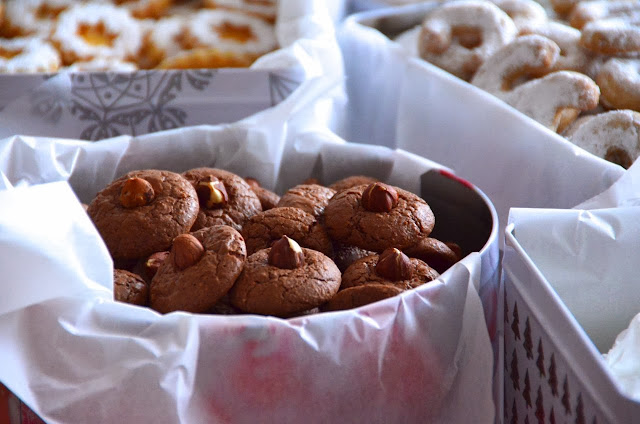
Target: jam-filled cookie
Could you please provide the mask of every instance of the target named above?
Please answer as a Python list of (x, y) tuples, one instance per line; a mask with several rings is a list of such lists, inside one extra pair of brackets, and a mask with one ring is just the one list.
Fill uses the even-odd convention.
[(61, 59), (59, 54), (51, 44), (44, 40), (33, 37), (20, 37), (8, 39), (0, 39), (0, 73), (22, 73), (53, 72), (57, 71), (61, 65)]
[(234, 284), (243, 269), (246, 257), (246, 248), (240, 233), (229, 226), (220, 225), (210, 227), (188, 234), (181, 235), (175, 238), (168, 257), (162, 264), (153, 278), (150, 289), (150, 307), (158, 312), (166, 313), (178, 310), (197, 313), (209, 311), (218, 303)]
[(276, 18), (277, 8), (277, 0), (203, 0), (205, 7), (223, 9), (237, 11), (247, 13), (259, 17), (268, 21), (269, 22), (274, 22)]
[(244, 179), (233, 173), (218, 168), (196, 168), (182, 174), (192, 184), (198, 195), (200, 210), (196, 221), (193, 227), (194, 230), (214, 225), (228, 225), (240, 231), (247, 219), (262, 211), (261, 203), (251, 188)]
[(4, 37), (10, 37), (34, 35), (45, 37), (49, 36), (53, 28), (58, 15), (75, 4), (75, 0), (15, 0), (11, 1), (3, 1), (2, 6), (4, 9), (4, 16), (2, 28), (2, 33)]
[(400, 250), (395, 248), (388, 248), (383, 253), (366, 257), (355, 262), (343, 273), (342, 280), (341, 289), (362, 285), (371, 284), (386, 284), (395, 286), (403, 290), (407, 290), (412, 289), (438, 278), (439, 273), (424, 262), (415, 258), (410, 258)]
[(324, 223), (330, 236), (335, 240), (343, 244), (352, 245), (368, 250), (380, 252), (389, 247), (395, 247), (403, 249), (412, 245), (421, 238), (426, 237), (431, 233), (435, 224), (435, 217), (428, 204), (418, 196), (400, 188), (378, 182), (373, 184), (356, 186), (337, 193), (328, 203), (324, 212)]
[(77, 61), (87, 61), (102, 57), (123, 60), (134, 60), (138, 53), (142, 44), (143, 31), (137, 20), (133, 18), (129, 12), (110, 4), (100, 3), (89, 3), (85, 4), (78, 4), (66, 10), (59, 15), (56, 26), (51, 39), (61, 53), (65, 65), (70, 65)]
[(148, 306), (149, 290), (148, 285), (141, 276), (126, 270), (114, 269), (113, 286), (114, 300), (140, 306)]
[(311, 310), (325, 303), (335, 295), (340, 287), (341, 275), (335, 264), (325, 255), (315, 250), (302, 248), (293, 240), (285, 236), (270, 248), (261, 250), (248, 257), (243, 272), (230, 292), (230, 300), (234, 306), (246, 312), (283, 317), (288, 317), (301, 312)]
[(87, 211), (101, 235), (114, 259), (136, 259), (146, 257), (156, 252), (167, 250), (176, 236), (188, 232), (195, 221), (199, 210), (197, 195), (192, 185), (182, 176), (173, 172), (157, 170), (141, 170), (130, 172), (115, 181), (98, 193), (89, 205)]

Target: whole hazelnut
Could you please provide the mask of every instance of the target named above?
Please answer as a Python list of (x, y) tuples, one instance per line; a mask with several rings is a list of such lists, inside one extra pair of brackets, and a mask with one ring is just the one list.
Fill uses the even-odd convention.
[(228, 201), (228, 195), (224, 183), (215, 177), (210, 176), (199, 181), (196, 186), (196, 191), (199, 201), (201, 207), (209, 209), (222, 208)]
[(407, 280), (412, 277), (414, 270), (414, 266), (409, 257), (397, 248), (388, 248), (380, 254), (375, 270), (381, 276), (389, 280), (394, 281)]
[(191, 234), (181, 234), (174, 238), (169, 257), (175, 267), (180, 270), (183, 270), (197, 263), (204, 254), (204, 248), (199, 240)]
[(146, 274), (149, 279), (153, 278), (164, 261), (170, 255), (170, 251), (163, 251), (161, 252), (157, 252), (152, 254), (145, 262), (144, 268)]
[(155, 194), (152, 185), (144, 179), (136, 177), (132, 177), (125, 181), (121, 189), (119, 200), (121, 205), (126, 208), (133, 208), (143, 206), (149, 204), (154, 198)]
[(368, 185), (362, 195), (361, 201), (364, 208), (365, 209), (372, 212), (389, 212), (398, 204), (398, 193), (392, 186), (379, 182)]
[(284, 269), (292, 269), (300, 267), (304, 264), (304, 254), (302, 249), (296, 241), (286, 236), (283, 236), (272, 244), (268, 257), (268, 263), (273, 266)]

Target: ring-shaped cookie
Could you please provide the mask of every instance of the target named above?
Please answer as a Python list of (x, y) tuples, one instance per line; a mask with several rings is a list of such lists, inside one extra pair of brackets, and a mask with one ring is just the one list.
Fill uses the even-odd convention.
[(4, 19), (2, 33), (4, 37), (9, 37), (33, 35), (39, 35), (45, 37), (49, 36), (60, 13), (77, 3), (73, 0), (15, 0), (2, 2), (4, 7)]
[(109, 4), (93, 3), (80, 4), (68, 9), (59, 15), (56, 27), (51, 38), (60, 51), (65, 65), (69, 65), (77, 61), (86, 61), (101, 57), (125, 60), (134, 60), (141, 46), (142, 40), (142, 31), (139, 23), (125, 10)]
[(258, 18), (241, 13), (223, 10), (201, 10), (194, 14), (189, 23), (187, 38), (191, 48), (214, 48), (220, 51), (241, 55), (245, 54), (262, 55), (275, 49), (277, 45), (274, 26)]
[(367, 185), (360, 185), (338, 192), (329, 202), (325, 208), (324, 215), (324, 223), (330, 236), (335, 240), (343, 244), (352, 245), (368, 250), (380, 252), (391, 246), (403, 249), (415, 243), (415, 241), (430, 234), (435, 224), (435, 217), (428, 204), (418, 196), (405, 190), (395, 187), (398, 196), (396, 205), (387, 212), (375, 212), (365, 209), (362, 200)]
[(54, 47), (49, 43), (41, 39), (33, 37), (20, 37), (9, 39), (0, 39), (0, 73), (23, 73), (54, 72), (60, 69), (61, 63), (60, 55)]
[(511, 18), (493, 3), (472, 0), (447, 3), (437, 8), (426, 16), (422, 24), (418, 40), (419, 53), (422, 58), (451, 73), (465, 80), (470, 80), (477, 70), (493, 53), (512, 40), (517, 35), (517, 29)]
[(116, 5), (129, 11), (134, 18), (141, 19), (145, 19), (150, 18), (157, 19), (165, 15), (169, 8), (172, 4), (172, 0), (110, 0)]
[(261, 204), (258, 198), (250, 187), (243, 178), (231, 172), (222, 169), (201, 167), (189, 170), (182, 174), (193, 186), (197, 190), (198, 183), (212, 177), (222, 182), (226, 191), (228, 198), (220, 205), (214, 205), (207, 207), (200, 198), (200, 209), (193, 227), (193, 231), (213, 225), (228, 225), (240, 231), (245, 222), (251, 217), (262, 211)]
[(277, 4), (276, 0), (204, 0), (204, 6), (210, 8), (217, 8), (244, 12), (256, 16), (271, 22), (275, 22), (277, 11)]
[(150, 69), (155, 67), (163, 61), (189, 49), (189, 47), (185, 42), (186, 29), (189, 22), (189, 15), (185, 14), (162, 18), (154, 22), (145, 35), (138, 62), (143, 69)]
[(211, 309), (233, 286), (243, 269), (246, 256), (246, 250), (244, 242), (239, 232), (228, 226), (220, 225), (201, 229), (189, 234), (199, 241), (202, 251), (198, 250), (197, 256), (190, 258), (186, 264), (181, 266), (176, 256), (181, 255), (189, 255), (189, 249), (196, 250), (193, 245), (181, 246), (173, 246), (170, 255), (162, 264), (153, 278), (150, 287), (150, 305), (152, 309), (162, 313), (166, 313), (179, 310), (196, 313), (202, 313)]
[[(153, 253), (167, 250), (176, 236), (188, 232), (195, 221), (199, 209), (197, 195), (191, 184), (180, 175), (169, 171), (153, 170), (140, 170), (130, 172), (114, 181), (96, 195), (88, 207), (87, 212), (103, 239), (114, 259), (134, 259), (145, 258)], [(144, 205), (125, 205), (122, 200), (123, 190), (129, 179), (145, 180), (153, 190)]]

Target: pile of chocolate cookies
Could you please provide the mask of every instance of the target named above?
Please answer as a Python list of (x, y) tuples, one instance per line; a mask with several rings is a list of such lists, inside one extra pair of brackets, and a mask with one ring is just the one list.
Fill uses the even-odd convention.
[(244, 178), (222, 169), (198, 168), (180, 174), (159, 170), (141, 170), (129, 172), (98, 193), (86, 209), (114, 259), (114, 300), (150, 307), (161, 313), (176, 311), (222, 314), (253, 313), (287, 318), (317, 312), (353, 308), (392, 296), (433, 280), (462, 257), (461, 249), (453, 242), (445, 243), (429, 236), (435, 224), (435, 218), (428, 204), (415, 194), (365, 176), (348, 177), (326, 187), (315, 181), (306, 181), (290, 189), (281, 196), (264, 188), (253, 178)]

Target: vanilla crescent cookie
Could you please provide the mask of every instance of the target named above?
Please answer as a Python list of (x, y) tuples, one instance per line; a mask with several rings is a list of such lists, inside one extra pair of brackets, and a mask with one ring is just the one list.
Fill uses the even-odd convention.
[(596, 79), (601, 91), (601, 103), (606, 107), (612, 109), (630, 109), (640, 111), (640, 59), (632, 59), (612, 58), (602, 65)]
[(0, 39), (0, 73), (22, 73), (55, 72), (60, 68), (61, 64), (60, 56), (56, 49), (49, 43), (41, 39), (33, 37), (21, 37), (9, 39)]
[[(553, 41), (538, 35), (527, 35), (519, 37), (496, 53), (478, 71), (471, 83), (497, 96), (513, 107), (554, 131), (560, 132), (576, 119), (581, 112), (597, 107), (599, 98), (599, 90), (595, 82), (585, 75), (571, 71), (556, 71), (550, 73), (561, 50)], [(533, 76), (543, 76), (539, 78), (535, 78), (514, 87), (514, 84)]]
[(595, 59), (593, 54), (580, 45), (581, 32), (574, 28), (556, 21), (548, 21), (543, 24), (535, 26), (528, 27), (521, 32), (522, 35), (535, 34), (540, 35), (549, 39), (556, 43), (560, 48), (560, 53), (551, 70), (570, 70), (580, 72), (587, 74)]
[(624, 19), (636, 13), (640, 12), (640, 2), (627, 0), (617, 0), (613, 1), (607, 0), (596, 0), (592, 1), (586, 1), (578, 2), (572, 10), (568, 18), (570, 25), (581, 30), (587, 23), (614, 18), (620, 18)]
[(275, 21), (277, 10), (277, 0), (204, 0), (204, 7), (225, 9), (244, 12), (267, 20), (271, 22)]
[(640, 11), (624, 18), (613, 18), (590, 22), (582, 28), (581, 43), (584, 47), (598, 54), (620, 56), (637, 55), (640, 51)]
[(548, 0), (554, 12), (561, 17), (564, 17), (572, 11), (576, 4), (580, 3), (583, 0)]
[(422, 58), (447, 71), (465, 80), (470, 80), (481, 64), (497, 50), (512, 40), (517, 35), (517, 29), (511, 18), (493, 3), (471, 0), (446, 3), (427, 15), (422, 24), (418, 40), (419, 53)]
[(5, 12), (2, 32), (4, 37), (10, 37), (32, 35), (36, 35), (49, 36), (56, 19), (60, 13), (77, 3), (75, 0), (15, 0), (3, 2), (5, 6)]
[(495, 4), (511, 18), (520, 33), (526, 29), (544, 24), (548, 21), (548, 17), (544, 7), (534, 0), (489, 0)]
[(640, 113), (630, 110), (617, 110), (595, 115), (591, 115), (578, 119), (563, 135), (571, 142), (597, 156), (618, 164), (628, 169), (640, 154)]
[(131, 16), (129, 12), (109, 4), (94, 3), (79, 4), (65, 11), (59, 15), (56, 27), (51, 38), (60, 51), (65, 65), (69, 65), (77, 61), (86, 61), (101, 57), (126, 60), (135, 58), (140, 48), (142, 40), (142, 31), (139, 23)]

